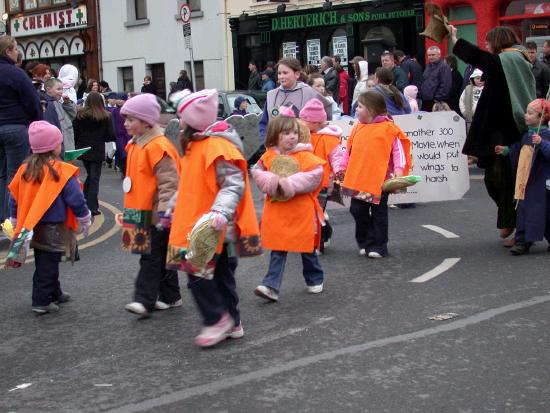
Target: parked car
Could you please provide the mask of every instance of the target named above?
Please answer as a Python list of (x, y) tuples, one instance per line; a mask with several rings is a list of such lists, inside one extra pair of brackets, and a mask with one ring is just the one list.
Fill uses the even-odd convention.
[(160, 97), (156, 96), (158, 102), (161, 108), (161, 112), (159, 120), (159, 124), (162, 128), (166, 128), (170, 120), (177, 118), (176, 109), (169, 103)]
[[(234, 107), (234, 103), (237, 97), (241, 96), (247, 99), (250, 104), (248, 108), (248, 113), (253, 113), (262, 114), (263, 101), (260, 106), (260, 104), (256, 98), (248, 91), (219, 91), (218, 119), (224, 119), (230, 116), (235, 108)], [(263, 95), (265, 100), (265, 92)]]

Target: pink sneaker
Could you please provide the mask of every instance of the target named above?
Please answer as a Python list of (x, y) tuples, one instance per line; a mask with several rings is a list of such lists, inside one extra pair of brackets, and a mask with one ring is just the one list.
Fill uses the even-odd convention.
[(234, 326), (234, 322), (227, 312), (221, 318), (215, 325), (204, 327), (199, 335), (195, 339), (195, 344), (199, 346), (204, 348), (213, 346), (226, 339), (228, 334)]
[(242, 324), (242, 323), (237, 326), (235, 326), (227, 333), (227, 337), (233, 339), (238, 339), (243, 337), (244, 335), (244, 331)]

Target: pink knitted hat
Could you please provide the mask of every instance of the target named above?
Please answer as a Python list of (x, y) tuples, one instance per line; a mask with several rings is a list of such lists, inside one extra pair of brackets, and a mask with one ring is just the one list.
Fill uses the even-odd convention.
[(202, 132), (217, 120), (218, 106), (218, 93), (216, 89), (206, 89), (190, 94), (188, 90), (177, 93), (179, 94), (171, 99), (177, 106), (177, 112), (181, 120), (192, 128)]
[(28, 131), (30, 145), (33, 153), (39, 154), (42, 153), (46, 153), (56, 149), (63, 141), (63, 137), (61, 131), (55, 126), (46, 121), (35, 121), (30, 124)]
[(323, 122), (327, 121), (327, 115), (325, 111), (324, 107), (321, 101), (316, 98), (312, 98), (307, 102), (299, 113), (300, 119), (304, 120), (308, 122)]
[(152, 126), (159, 122), (161, 107), (153, 94), (145, 93), (130, 98), (121, 108), (121, 114), (133, 117), (143, 121)]

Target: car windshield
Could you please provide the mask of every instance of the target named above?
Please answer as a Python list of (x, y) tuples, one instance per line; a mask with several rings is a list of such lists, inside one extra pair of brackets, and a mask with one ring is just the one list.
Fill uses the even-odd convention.
[(233, 110), (235, 101), (237, 97), (241, 96), (248, 100), (250, 104), (247, 109), (247, 113), (252, 113), (261, 114), (262, 110), (254, 98), (248, 95), (244, 94), (227, 94), (227, 98), (228, 104), (231, 109), (230, 114)]

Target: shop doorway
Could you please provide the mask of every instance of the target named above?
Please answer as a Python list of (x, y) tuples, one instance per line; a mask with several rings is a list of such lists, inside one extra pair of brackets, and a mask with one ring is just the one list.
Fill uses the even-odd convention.
[(166, 100), (166, 87), (165, 68), (163, 63), (158, 64), (153, 64), (149, 65), (150, 67), (151, 75), (154, 84), (156, 88), (156, 95), (165, 100)]

